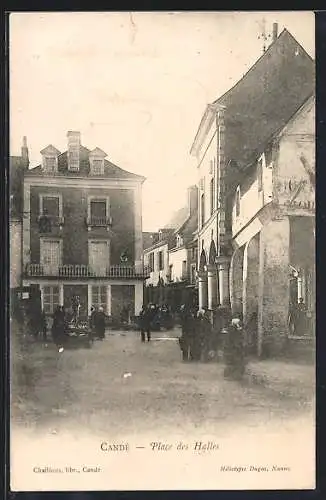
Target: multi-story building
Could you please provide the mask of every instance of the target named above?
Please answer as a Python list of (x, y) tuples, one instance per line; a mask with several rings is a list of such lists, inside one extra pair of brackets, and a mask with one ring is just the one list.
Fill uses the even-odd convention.
[(24, 137), (21, 152), (21, 156), (10, 156), (9, 161), (9, 190), (10, 194), (9, 217), (10, 252), (10, 283), (11, 297), (13, 301), (17, 299), (17, 292), (22, 285), (22, 235), (23, 213), (23, 180), (24, 172), (28, 169), (29, 163), (29, 158), (26, 137)]
[(278, 36), (274, 25), (274, 40), (256, 63), (233, 88), (208, 107), (203, 117), (191, 151), (197, 157), (199, 180), (199, 306), (213, 310), (218, 304), (231, 305), (232, 311), (243, 313), (245, 323), (255, 317), (257, 332), (253, 348), (257, 354), (278, 353), (290, 345), (289, 316), (293, 303), (303, 298), (308, 308), (307, 316), (312, 324), (314, 315), (314, 165), (315, 161), (314, 144), (315, 140), (314, 121), (314, 61), (286, 29)]
[(149, 245), (144, 250), (144, 262), (150, 269), (150, 276), (146, 282), (146, 292), (148, 302), (155, 302), (159, 304), (166, 303), (170, 305), (173, 309), (177, 309), (181, 304), (192, 300), (196, 283), (197, 257), (197, 241), (196, 237), (197, 227), (198, 201), (197, 186), (191, 186), (188, 190), (188, 202), (186, 206), (177, 211), (165, 228), (159, 230), (156, 236), (151, 235), (151, 239)]
[(67, 135), (68, 139), (67, 151), (62, 153), (51, 144), (41, 151), (42, 164), (25, 172), (24, 181), (24, 212), (28, 215), (23, 222), (23, 249), (24, 285), (40, 289), (42, 306), (46, 313), (52, 313), (56, 305), (61, 304), (68, 308), (77, 300), (80, 305), (80, 314), (84, 316), (89, 314), (92, 305), (103, 307), (107, 314), (113, 318), (119, 318), (123, 307), (128, 307), (132, 315), (137, 315), (142, 307), (144, 272), (142, 250), (142, 235), (141, 190), (144, 177), (123, 170), (106, 159), (107, 154), (97, 147), (91, 151), (82, 145), (79, 132), (70, 131)]

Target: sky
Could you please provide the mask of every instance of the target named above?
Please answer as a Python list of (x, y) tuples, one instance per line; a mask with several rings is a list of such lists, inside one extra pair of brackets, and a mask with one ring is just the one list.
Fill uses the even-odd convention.
[(263, 42), (259, 37), (265, 20), (266, 33), (271, 33), (273, 22), (279, 23), (279, 34), (285, 26), (310, 55), (314, 58), (314, 14), (310, 12), (149, 12), (11, 13), (10, 18), (9, 48), (10, 66), (10, 155), (19, 155), (23, 136), (27, 136), (31, 166), (37, 166), (41, 160), (40, 151), (50, 143), (63, 152), (66, 148), (68, 130), (80, 130), (82, 144), (91, 149), (98, 147), (106, 152), (110, 161), (127, 170), (147, 177), (143, 187), (143, 231), (155, 231), (167, 223), (175, 211), (185, 205), (187, 187), (197, 182), (197, 170), (195, 160), (190, 154), (190, 148), (207, 104), (213, 101), (234, 85), (262, 54)]

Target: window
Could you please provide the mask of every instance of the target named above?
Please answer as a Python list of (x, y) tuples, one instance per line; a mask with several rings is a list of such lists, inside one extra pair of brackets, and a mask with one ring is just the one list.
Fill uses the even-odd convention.
[(95, 217), (106, 217), (107, 210), (106, 201), (104, 200), (92, 200), (90, 204), (90, 215), (92, 218)]
[(182, 279), (186, 279), (187, 271), (187, 261), (185, 260), (183, 261), (182, 262)]
[(104, 160), (100, 159), (95, 159), (95, 158), (91, 160), (91, 171), (92, 175), (103, 175), (104, 173)]
[(107, 286), (92, 286), (91, 293), (91, 300), (92, 304), (91, 305), (96, 307), (97, 308), (101, 307), (103, 308), (105, 313), (107, 313), (107, 296), (108, 298), (107, 290)]
[(51, 173), (55, 173), (57, 170), (57, 158), (55, 157), (45, 157), (44, 160), (44, 167), (47, 172)]
[(201, 225), (203, 226), (205, 222), (205, 196), (204, 192), (201, 196)]
[(211, 215), (213, 214), (215, 206), (215, 178), (213, 177), (210, 182), (210, 199)]
[(154, 254), (152, 251), (149, 255), (149, 266), (152, 273), (154, 270)]
[(236, 203), (235, 201), (236, 209), (236, 216), (239, 216), (240, 214), (240, 186), (238, 186), (236, 193)]
[(260, 192), (262, 191), (263, 183), (263, 163), (261, 158), (257, 163), (257, 173), (258, 191)]
[(163, 251), (159, 251), (158, 256), (158, 270), (163, 270), (164, 268), (164, 253)]
[(89, 197), (88, 200), (88, 219), (87, 224), (91, 226), (106, 226), (111, 225), (112, 222), (109, 216), (110, 207), (109, 202), (109, 198)]
[(89, 264), (93, 273), (97, 276), (106, 276), (106, 271), (109, 266), (109, 244), (108, 240), (93, 240), (89, 242)]
[(43, 309), (46, 314), (53, 314), (57, 306), (60, 305), (60, 301), (59, 286), (44, 286), (42, 292), (43, 290), (42, 297), (42, 303)]
[[(79, 144), (76, 145), (72, 145), (77, 148), (75, 149), (71, 149), (68, 154), (68, 169), (71, 171), (79, 171)], [(71, 144), (70, 148), (72, 146)]]
[(59, 216), (60, 214), (60, 200), (59, 196), (53, 195), (55, 196), (49, 195), (50, 196), (45, 195), (41, 195), (40, 198), (40, 214), (42, 215)]
[(59, 267), (62, 263), (62, 240), (46, 239), (40, 239), (40, 260), (45, 274), (52, 275), (57, 275), (59, 271)]
[(169, 267), (169, 272), (168, 277), (169, 281), (172, 281), (173, 271), (173, 264), (170, 264)]

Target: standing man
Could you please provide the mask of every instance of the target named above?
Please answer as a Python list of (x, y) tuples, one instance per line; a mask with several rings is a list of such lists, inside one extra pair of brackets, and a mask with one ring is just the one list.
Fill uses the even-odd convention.
[(144, 305), (143, 305), (139, 315), (139, 322), (141, 334), (141, 341), (145, 343), (145, 332), (147, 335), (147, 337), (148, 343), (151, 339), (151, 334), (150, 330), (151, 322), (151, 318), (150, 309)]
[(225, 357), (226, 366), (224, 372), (225, 378), (236, 380), (241, 380), (245, 372), (245, 338), (241, 320), (236, 314), (231, 320), (231, 324), (228, 330), (228, 336)]
[(96, 336), (102, 341), (105, 337), (105, 315), (103, 307), (99, 307), (98, 311), (95, 313), (94, 318), (94, 323)]

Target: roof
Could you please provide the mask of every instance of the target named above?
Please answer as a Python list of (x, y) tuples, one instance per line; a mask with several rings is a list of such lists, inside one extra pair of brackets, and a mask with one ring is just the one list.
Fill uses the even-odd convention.
[(143, 248), (144, 250), (150, 247), (154, 244), (156, 236), (157, 237), (158, 237), (158, 233), (156, 232), (143, 232)]
[(192, 236), (195, 231), (197, 230), (198, 224), (198, 212), (196, 209), (193, 213), (178, 230), (178, 233), (182, 234), (184, 236)]
[[(80, 177), (84, 177), (89, 175), (90, 168), (89, 157), (91, 151), (87, 148), (83, 146), (80, 146), (80, 167), (78, 172), (68, 170), (67, 151), (64, 152), (58, 156), (58, 172), (55, 176)], [(145, 177), (129, 172), (119, 167), (108, 160), (104, 160), (104, 178), (137, 180), (141, 182), (145, 182)], [(31, 169), (28, 170), (25, 175), (31, 176), (36, 175), (43, 175), (43, 170), (41, 164)]]
[(172, 216), (169, 222), (169, 223), (164, 226), (164, 229), (168, 229), (177, 230), (180, 226), (184, 224), (188, 217), (189, 216), (188, 207), (185, 206), (177, 210)]
[[(199, 129), (204, 129), (211, 118), (210, 111), (220, 107), (224, 109), (225, 125), (225, 153), (228, 161), (235, 160), (240, 168), (247, 166), (262, 150), (266, 144), (289, 120), (314, 92), (315, 84), (315, 65), (313, 60), (291, 34), (285, 29), (266, 51), (240, 80), (228, 91), (207, 108)], [(200, 137), (200, 130), (198, 130), (195, 141)]]

